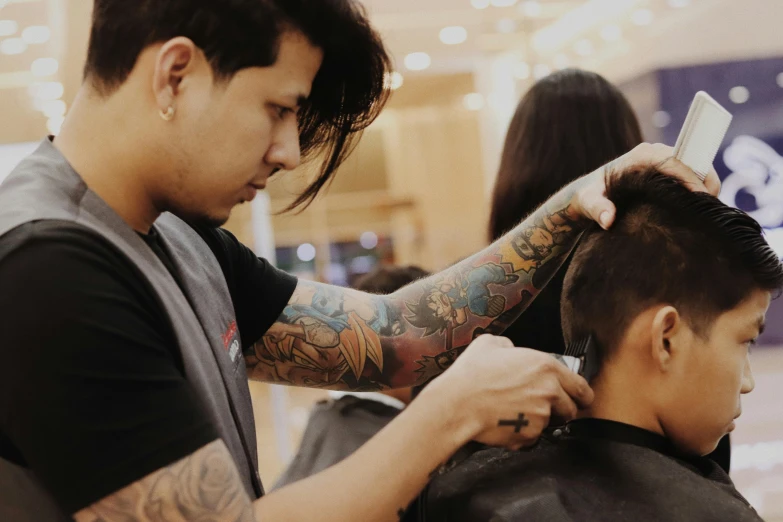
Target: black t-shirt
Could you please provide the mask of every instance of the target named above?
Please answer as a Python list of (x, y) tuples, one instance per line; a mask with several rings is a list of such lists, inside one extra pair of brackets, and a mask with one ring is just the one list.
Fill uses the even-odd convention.
[[(219, 437), (198, 397), (184, 376), (181, 355), (165, 314), (153, 292), (133, 264), (104, 239), (85, 228), (69, 223), (42, 221), (22, 225), (0, 240), (0, 422), (0, 457), (30, 468), (67, 513), (75, 512), (113, 492), (189, 454)], [(244, 347), (257, 341), (281, 313), (296, 287), (296, 279), (260, 259), (226, 230), (194, 227), (217, 257), (229, 287)], [(172, 265), (154, 233), (144, 238), (172, 271)]]

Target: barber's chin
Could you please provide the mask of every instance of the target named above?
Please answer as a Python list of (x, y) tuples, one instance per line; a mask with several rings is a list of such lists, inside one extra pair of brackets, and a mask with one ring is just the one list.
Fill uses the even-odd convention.
[(180, 218), (195, 226), (212, 228), (216, 228), (225, 224), (229, 219), (231, 210), (219, 213), (215, 212), (210, 214), (192, 214), (179, 215)]

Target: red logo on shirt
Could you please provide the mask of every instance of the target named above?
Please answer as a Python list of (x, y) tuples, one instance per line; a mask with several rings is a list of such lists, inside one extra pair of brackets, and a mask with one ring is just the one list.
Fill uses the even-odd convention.
[(221, 336), (225, 348), (227, 351), (232, 340), (235, 336), (237, 332), (237, 325), (236, 321), (232, 321), (229, 326), (226, 332)]

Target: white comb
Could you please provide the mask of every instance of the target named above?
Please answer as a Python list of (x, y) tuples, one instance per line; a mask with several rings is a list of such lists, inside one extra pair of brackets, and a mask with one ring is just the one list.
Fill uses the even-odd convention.
[(704, 91), (699, 91), (695, 96), (685, 120), (675, 146), (675, 157), (695, 172), (703, 181), (712, 168), (713, 162), (732, 120), (732, 115)]

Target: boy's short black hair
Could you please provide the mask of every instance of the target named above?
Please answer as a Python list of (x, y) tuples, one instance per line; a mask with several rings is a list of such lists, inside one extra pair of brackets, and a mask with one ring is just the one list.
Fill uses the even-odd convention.
[(561, 304), (562, 323), (566, 344), (592, 333), (607, 358), (618, 345), (631, 321), (647, 308), (661, 304), (674, 305), (696, 333), (706, 337), (715, 319), (721, 314), (737, 306), (756, 289), (778, 292), (783, 284), (783, 267), (778, 256), (767, 243), (758, 223), (742, 211), (729, 207), (713, 196), (702, 192), (692, 192), (678, 181), (653, 169), (638, 172), (628, 172), (621, 176), (610, 176), (606, 192), (617, 208), (616, 223), (606, 232), (595, 225), (585, 233), (577, 249), (565, 278)]

